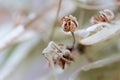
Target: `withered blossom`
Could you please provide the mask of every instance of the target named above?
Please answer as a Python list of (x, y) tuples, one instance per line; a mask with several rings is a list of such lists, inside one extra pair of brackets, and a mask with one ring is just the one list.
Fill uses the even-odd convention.
[(96, 24), (102, 22), (109, 22), (114, 18), (114, 14), (111, 10), (107, 9), (106, 9), (102, 11), (99, 11), (99, 14), (94, 16), (91, 18), (91, 22), (92, 24)]
[(75, 41), (76, 43), (74, 32), (78, 25), (77, 19), (71, 15), (67, 16), (65, 16), (61, 18), (60, 23), (60, 25), (65, 32), (71, 32), (73, 38), (73, 42), (71, 50), (73, 50), (75, 46)]
[(70, 32), (68, 31), (74, 32), (78, 25), (77, 19), (71, 15), (67, 16), (65, 16), (61, 18), (60, 23), (61, 28), (62, 27), (65, 32)]
[(50, 63), (49, 58), (52, 57), (52, 61), (53, 61), (55, 65), (58, 65), (63, 69), (66, 67), (64, 66), (71, 63), (73, 59), (70, 54), (71, 53), (66, 47), (64, 44), (60, 44), (58, 45), (52, 41), (48, 44), (47, 48), (44, 49), (43, 52), (42, 52), (47, 59), (50, 65)]

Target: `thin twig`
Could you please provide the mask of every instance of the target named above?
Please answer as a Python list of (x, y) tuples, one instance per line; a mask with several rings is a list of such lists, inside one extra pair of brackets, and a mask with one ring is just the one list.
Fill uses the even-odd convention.
[(57, 11), (55, 20), (50, 34), (49, 40), (51, 41), (53, 38), (55, 34), (56, 24), (57, 26), (57, 20), (60, 12), (62, 1), (63, 0), (59, 0), (58, 10)]
[(75, 47), (75, 40), (76, 42), (74, 32), (71, 32), (73, 39), (72, 49), (76, 48)]

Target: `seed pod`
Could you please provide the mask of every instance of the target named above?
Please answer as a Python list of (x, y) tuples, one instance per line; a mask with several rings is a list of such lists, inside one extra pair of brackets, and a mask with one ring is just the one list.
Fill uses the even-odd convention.
[(96, 24), (102, 22), (110, 22), (114, 17), (114, 13), (110, 10), (106, 9), (104, 10), (99, 12), (99, 14), (94, 16), (91, 18), (91, 22), (92, 24)]
[(61, 28), (62, 27), (65, 32), (70, 32), (68, 31), (74, 32), (78, 25), (78, 23), (76, 19), (76, 18), (71, 15), (67, 16), (65, 16), (61, 18), (60, 23)]

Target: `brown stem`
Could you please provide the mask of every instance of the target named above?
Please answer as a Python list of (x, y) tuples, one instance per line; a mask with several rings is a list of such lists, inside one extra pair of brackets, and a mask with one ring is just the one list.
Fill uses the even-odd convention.
[(58, 10), (57, 11), (55, 20), (50, 34), (49, 40), (51, 41), (53, 38), (55, 34), (56, 24), (57, 26), (57, 20), (60, 12), (62, 1), (63, 0), (59, 0)]
[(75, 47), (75, 41), (76, 43), (74, 32), (71, 32), (73, 39), (72, 49), (76, 48)]

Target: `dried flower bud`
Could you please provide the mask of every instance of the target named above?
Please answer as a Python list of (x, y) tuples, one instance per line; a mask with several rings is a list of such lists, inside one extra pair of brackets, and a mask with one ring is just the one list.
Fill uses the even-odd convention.
[(78, 23), (76, 19), (76, 18), (71, 15), (67, 16), (65, 16), (61, 18), (60, 23), (61, 28), (62, 27), (65, 32), (70, 32), (68, 31), (74, 32), (78, 25)]
[(47, 48), (44, 49), (43, 52), (44, 55), (47, 59), (50, 65), (50, 63), (49, 58), (53, 58), (52, 59), (54, 63), (54, 64), (58, 65), (63, 69), (64, 69), (66, 64), (68, 64), (73, 60), (70, 54), (70, 52), (66, 47), (65, 45), (61, 44), (57, 45), (57, 44), (51, 41), (48, 45)]
[(110, 10), (106, 9), (104, 10), (99, 12), (99, 14), (92, 17), (91, 19), (91, 23), (96, 24), (102, 22), (110, 22), (114, 17), (114, 13)]

